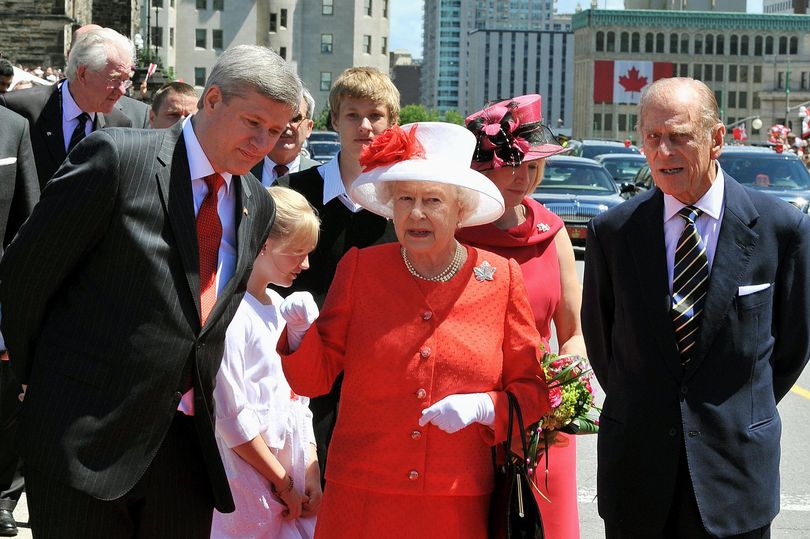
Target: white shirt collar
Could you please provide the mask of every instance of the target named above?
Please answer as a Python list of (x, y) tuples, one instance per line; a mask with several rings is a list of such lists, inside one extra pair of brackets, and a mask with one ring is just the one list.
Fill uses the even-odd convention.
[[(189, 164), (191, 180), (202, 179), (214, 173), (214, 169), (204, 152), (195, 134), (191, 120), (194, 115), (190, 115), (183, 120), (183, 133)], [(227, 172), (221, 172), (220, 174), (226, 182), (226, 190), (230, 190), (230, 185), (232, 174)]]
[[(298, 171), (300, 167), (300, 154), (298, 154), (293, 161), (288, 163), (284, 164), (288, 168), (288, 172), (292, 173)], [(279, 164), (274, 161), (267, 155), (264, 159), (264, 172), (273, 171), (274, 167)]]
[[(714, 181), (708, 191), (693, 205), (714, 219), (719, 220), (722, 214), (724, 195), (724, 175), (721, 167), (715, 162), (717, 173)], [(687, 205), (670, 195), (664, 193), (664, 222), (668, 221), (676, 215), (681, 209)]]
[(341, 195), (347, 195), (340, 172), (339, 163), (339, 151), (330, 161), (319, 167), (319, 171), (324, 180), (323, 201), (324, 205)]
[[(68, 79), (67, 79), (62, 83), (61, 90), (61, 100), (63, 121), (69, 121), (74, 120), (83, 112), (74, 99), (69, 89)], [(96, 114), (97, 113), (94, 112), (88, 113), (95, 124)]]

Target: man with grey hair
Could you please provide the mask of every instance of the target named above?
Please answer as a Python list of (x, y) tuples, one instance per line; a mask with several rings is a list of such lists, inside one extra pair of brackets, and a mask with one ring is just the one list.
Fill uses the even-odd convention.
[(304, 88), (298, 114), (290, 120), (275, 146), (265, 158), (253, 168), (252, 173), (267, 187), (273, 185), (280, 178), (288, 174), (315, 167), (320, 166), (320, 163), (301, 154), (302, 147), (312, 132), (314, 123), (312, 118), (315, 106), (314, 99), (308, 90)]
[(607, 538), (769, 538), (771, 522), (779, 510), (779, 464), (781, 425), (777, 405), (800, 375), (810, 356), (810, 218), (778, 198), (740, 185), (718, 163), (725, 132), (714, 94), (704, 83), (687, 77), (656, 80), (641, 96), (638, 130), (656, 187), (593, 219), (588, 227), (582, 313), (584, 335), (592, 367), (606, 395), (601, 417), (598, 445), (598, 498)]
[(108, 129), (95, 132), (79, 143), (45, 189), (39, 203), (0, 262), (0, 301), (3, 307), (2, 329), (13, 371), (27, 389), (20, 414), (18, 444), (25, 465), (30, 518), (35, 537), (209, 537), (213, 508), (225, 513), (234, 510), (233, 500), (215, 439), (212, 390), (222, 356), (225, 331), (245, 291), (250, 269), (272, 225), (275, 210), (269, 194), (249, 172), (270, 150), (298, 109), (302, 83), (286, 62), (268, 48), (243, 45), (224, 51), (212, 71), (196, 113), (166, 130)]
[(54, 85), (34, 88), (0, 95), (0, 103), (29, 120), (31, 142), (34, 153), (40, 185), (44, 187), (70, 151), (85, 136), (96, 130), (107, 127), (132, 127), (132, 121), (114, 106), (131, 84), (130, 77), (134, 55), (134, 47), (129, 39), (109, 28), (98, 28), (83, 33), (72, 46), (66, 69), (66, 80)]

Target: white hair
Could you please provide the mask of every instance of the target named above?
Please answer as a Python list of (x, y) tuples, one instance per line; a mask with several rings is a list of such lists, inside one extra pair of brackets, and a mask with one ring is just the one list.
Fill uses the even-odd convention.
[(306, 118), (308, 119), (312, 119), (314, 114), (315, 102), (313, 97), (307, 88), (303, 88), (303, 93), (302, 91), (303, 99), (306, 103), (307, 107)]
[(245, 97), (250, 89), (274, 101), (289, 105), (294, 111), (298, 111), (302, 97), (302, 83), (290, 64), (269, 48), (253, 45), (239, 45), (227, 49), (216, 62), (207, 81), (198, 106), (201, 110), (204, 108), (203, 101), (208, 90), (215, 85), (220, 89), (224, 99), (232, 97)]
[(109, 28), (99, 28), (82, 33), (71, 47), (65, 72), (67, 79), (71, 82), (75, 81), (79, 66), (85, 66), (89, 71), (96, 72), (103, 70), (108, 61), (111, 48), (116, 48), (123, 60), (131, 64), (135, 56), (135, 49), (133, 44), (128, 38)]
[[(462, 222), (469, 215), (473, 213), (477, 210), (479, 204), (480, 196), (477, 191), (457, 185), (447, 184), (443, 182), (424, 182), (442, 186), (453, 187), (450, 192), (456, 195), (456, 199), (460, 208), (459, 218)], [(373, 183), (376, 192), (376, 196), (379, 201), (390, 208), (393, 214), (394, 181), (383, 181)]]

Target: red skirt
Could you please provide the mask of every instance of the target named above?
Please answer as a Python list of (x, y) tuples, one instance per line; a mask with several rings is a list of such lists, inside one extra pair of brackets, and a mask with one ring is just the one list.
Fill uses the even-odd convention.
[(385, 494), (356, 488), (329, 481), (325, 490), (315, 530), (315, 539), (379, 539), (385, 537), (401, 539), (428, 539), (432, 538), (453, 539), (487, 539), (487, 526), (490, 495), (474, 496), (442, 496)]
[(547, 490), (544, 477), (546, 458), (542, 458), (535, 473), (535, 480), (538, 487), (548, 500), (534, 491), (542, 515), (546, 539), (579, 539), (580, 535), (578, 513), (576, 472), (576, 436), (571, 435), (559, 434), (557, 435), (568, 440), (568, 445), (552, 445), (549, 449), (548, 461), (549, 473)]

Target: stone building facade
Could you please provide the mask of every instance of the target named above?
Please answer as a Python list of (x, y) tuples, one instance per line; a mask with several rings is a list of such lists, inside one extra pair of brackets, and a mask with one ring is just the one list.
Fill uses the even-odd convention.
[[(92, 7), (92, 22), (101, 26), (112, 28), (123, 35), (131, 38), (139, 31), (140, 11), (139, 0), (94, 0)], [(147, 0), (143, 3), (149, 3)]]
[[(588, 10), (574, 15), (572, 22), (575, 38), (574, 67), (574, 113), (573, 134), (575, 138), (636, 139), (634, 131), (638, 98), (646, 85), (663, 76), (688, 76), (702, 80), (714, 91), (725, 123), (746, 125), (749, 141), (761, 141), (767, 138), (766, 129), (776, 123), (798, 125), (798, 105), (810, 100), (810, 15), (776, 15), (674, 11)], [(765, 126), (757, 132), (748, 120), (758, 116)]]
[(14, 63), (28, 67), (43, 66), (62, 67), (65, 62), (65, 55), (73, 29), (91, 22), (93, 9), (92, 0), (20, 0), (13, 2), (4, 2), (0, 19), (0, 53)]

